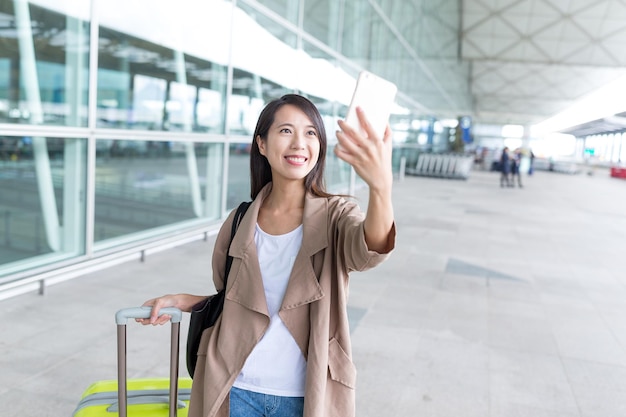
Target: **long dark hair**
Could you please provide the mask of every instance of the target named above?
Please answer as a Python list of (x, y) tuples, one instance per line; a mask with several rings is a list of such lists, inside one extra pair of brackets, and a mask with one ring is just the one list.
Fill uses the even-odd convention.
[(317, 197), (327, 197), (332, 196), (325, 190), (324, 172), (327, 147), (327, 138), (322, 118), (317, 108), (311, 101), (304, 97), (296, 94), (287, 94), (268, 103), (262, 111), (260, 115), (253, 135), (250, 156), (251, 194), (253, 200), (265, 185), (272, 181), (271, 168), (267, 159), (260, 152), (256, 139), (257, 137), (266, 140), (270, 128), (274, 121), (276, 112), (284, 105), (292, 105), (304, 112), (313, 124), (317, 132), (320, 145), (318, 159), (313, 169), (305, 178), (305, 190)]

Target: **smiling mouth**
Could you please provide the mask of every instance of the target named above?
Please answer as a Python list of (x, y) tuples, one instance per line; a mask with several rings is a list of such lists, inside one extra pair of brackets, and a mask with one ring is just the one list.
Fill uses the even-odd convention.
[(291, 162), (298, 163), (303, 163), (307, 161), (307, 158), (303, 157), (299, 157), (290, 156), (286, 157), (286, 159)]

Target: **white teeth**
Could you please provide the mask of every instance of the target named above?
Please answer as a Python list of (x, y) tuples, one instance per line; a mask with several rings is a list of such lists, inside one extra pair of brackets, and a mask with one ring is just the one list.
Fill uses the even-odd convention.
[(291, 161), (298, 162), (305, 162), (306, 160), (306, 158), (302, 157), (289, 157), (285, 158)]

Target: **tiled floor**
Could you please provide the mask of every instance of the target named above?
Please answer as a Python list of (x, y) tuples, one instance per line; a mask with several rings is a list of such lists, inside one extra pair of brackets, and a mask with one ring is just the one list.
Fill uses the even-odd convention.
[[(408, 177), (395, 185), (394, 198), (398, 230), (397, 249), (388, 262), (376, 269), (352, 276), (350, 310), (353, 332), (353, 355), (358, 370), (357, 407), (359, 417), (389, 416), (486, 417), (538, 416), (543, 417), (622, 417), (626, 415), (626, 181), (611, 178), (601, 170), (593, 176), (539, 172), (525, 179), (524, 189), (499, 188), (497, 173), (473, 172), (468, 181)], [(211, 241), (192, 243), (149, 257), (145, 263), (131, 262), (50, 287), (45, 297), (29, 294), (0, 302), (0, 416), (70, 416), (84, 389), (95, 380), (115, 377), (115, 337), (114, 312), (121, 307), (141, 304), (146, 298), (169, 292), (212, 292), (209, 268)], [(167, 375), (168, 329), (145, 327), (129, 325), (129, 376)]]

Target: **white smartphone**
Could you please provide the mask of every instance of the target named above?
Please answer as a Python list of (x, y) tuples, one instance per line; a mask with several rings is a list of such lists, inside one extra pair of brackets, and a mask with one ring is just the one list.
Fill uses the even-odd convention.
[(345, 120), (350, 126), (359, 129), (364, 136), (366, 133), (361, 127), (356, 112), (357, 105), (362, 108), (367, 118), (381, 140), (384, 136), (384, 132), (388, 122), (395, 99), (397, 88), (395, 84), (372, 73), (363, 70), (359, 75), (357, 82)]

